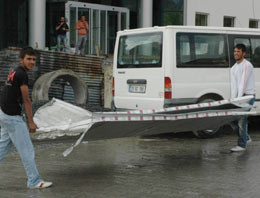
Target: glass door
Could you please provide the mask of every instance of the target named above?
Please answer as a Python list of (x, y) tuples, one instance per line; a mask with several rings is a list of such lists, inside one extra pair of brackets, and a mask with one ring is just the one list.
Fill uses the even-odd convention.
[(118, 30), (118, 12), (110, 11), (108, 11), (108, 25), (107, 23), (108, 31), (108, 54), (113, 54), (114, 52), (114, 46), (116, 38), (116, 34)]
[(65, 5), (65, 17), (68, 18), (68, 23), (70, 27), (70, 30), (68, 34), (69, 41), (72, 48), (75, 48), (76, 46), (78, 36), (75, 28), (77, 22), (81, 15), (84, 15), (89, 25), (89, 29), (87, 37), (86, 49), (86, 54), (97, 54), (97, 50), (99, 50), (100, 54), (113, 54), (117, 31), (127, 29), (129, 26), (129, 9), (127, 8), (116, 7), (104, 5), (97, 4), (93, 4), (80, 2), (68, 1)]
[(101, 11), (101, 18), (100, 33), (100, 46), (101, 54), (103, 54), (107, 53), (107, 38), (106, 40), (107, 36), (107, 19), (106, 15), (107, 17), (107, 12), (105, 11)]
[(127, 14), (125, 12), (121, 12), (121, 20), (120, 18), (121, 24), (121, 28), (120, 29), (122, 30), (127, 29)]
[(97, 50), (100, 51), (100, 11), (94, 9), (93, 12), (93, 18), (92, 25), (93, 23), (91, 30), (92, 28), (92, 43), (91, 47), (92, 51), (91, 49), (92, 54), (96, 54), (98, 53)]
[(78, 20), (79, 20), (81, 16), (85, 16), (86, 21), (88, 22), (89, 28), (88, 32), (87, 33), (87, 39), (86, 43), (85, 52), (86, 54), (90, 54), (90, 48), (91, 50), (90, 41), (91, 35), (91, 31), (89, 31), (91, 28), (91, 24), (90, 20), (91, 22), (90, 13), (90, 9), (86, 8), (80, 8), (79, 6), (78, 11)]
[(69, 37), (70, 39), (69, 38), (70, 47), (75, 48), (76, 46), (77, 39), (76, 24), (78, 16), (77, 15), (77, 8), (73, 7), (70, 8), (70, 13), (69, 28), (70, 32), (69, 30), (70, 35)]

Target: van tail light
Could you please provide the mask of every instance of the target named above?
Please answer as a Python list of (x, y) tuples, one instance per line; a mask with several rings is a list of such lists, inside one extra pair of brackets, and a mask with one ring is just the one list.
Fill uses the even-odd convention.
[(165, 77), (165, 81), (164, 94), (164, 98), (167, 99), (171, 99), (172, 97), (172, 86), (170, 77)]
[(112, 85), (112, 95), (114, 98), (115, 94), (115, 83), (114, 78), (113, 76)]

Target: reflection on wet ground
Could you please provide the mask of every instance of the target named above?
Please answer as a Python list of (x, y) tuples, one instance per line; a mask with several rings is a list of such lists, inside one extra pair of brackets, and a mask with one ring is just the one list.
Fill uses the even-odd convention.
[(84, 142), (78, 147), (66, 158), (62, 157), (62, 152), (72, 144), (76, 140), (67, 138), (60, 140), (52, 140), (41, 142), (35, 142), (36, 159), (39, 171), (44, 179), (54, 181), (54, 185), (51, 189), (35, 190), (30, 190), (26, 189), (26, 179), (24, 171), (17, 152), (11, 152), (0, 165), (0, 189), (1, 197), (112, 197), (150, 197), (154, 198), (161, 197), (165, 198), (172, 197), (215, 197), (260, 197), (259, 185), (260, 181), (260, 160), (259, 156), (260, 144), (260, 132), (255, 124), (250, 130), (253, 141), (245, 152), (241, 153), (232, 153), (228, 150), (236, 144), (236, 136), (227, 128), (225, 133), (218, 138), (210, 139), (197, 139), (190, 133), (173, 135), (175, 134), (137, 138), (131, 138), (117, 139), (102, 141)]

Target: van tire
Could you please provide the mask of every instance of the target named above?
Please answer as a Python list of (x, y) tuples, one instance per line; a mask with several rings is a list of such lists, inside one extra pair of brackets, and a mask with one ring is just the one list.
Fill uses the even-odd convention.
[(199, 138), (205, 139), (214, 138), (219, 136), (222, 130), (222, 127), (219, 127), (215, 129), (209, 129), (194, 131), (192, 131), (195, 136)]
[[(223, 128), (223, 126), (215, 128), (212, 129), (209, 129), (194, 131), (193, 132), (194, 135), (199, 138), (206, 139), (217, 137), (221, 132)], [(215, 95), (217, 96), (212, 96), (208, 97), (206, 96), (202, 97), (198, 100), (198, 104), (199, 103), (214, 102), (215, 101), (223, 99), (220, 97), (222, 96)]]

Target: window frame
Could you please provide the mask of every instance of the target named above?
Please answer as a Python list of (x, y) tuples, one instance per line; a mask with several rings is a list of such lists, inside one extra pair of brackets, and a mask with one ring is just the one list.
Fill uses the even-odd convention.
[[(123, 69), (140, 68), (162, 68), (163, 50), (163, 36), (164, 38), (163, 32), (159, 31), (161, 32), (149, 32), (133, 34), (125, 35), (121, 35), (119, 38), (117, 54), (117, 69)], [(155, 35), (158, 34), (161, 36), (161, 42), (160, 55), (160, 59), (158, 63), (154, 64), (125, 64), (123, 65), (119, 64), (120, 48), (120, 40), (124, 37), (128, 37), (144, 35)]]
[[(230, 61), (228, 47), (228, 39), (226, 34), (224, 33), (211, 33), (193, 32), (176, 32), (176, 67), (179, 68), (228, 68), (230, 64), (229, 65)], [(225, 56), (226, 54), (226, 59), (227, 63), (222, 66), (218, 65), (213, 65), (212, 63), (208, 63), (204, 65), (198, 64), (200, 65), (194, 64), (187, 65), (180, 63), (180, 50), (177, 49), (180, 49), (180, 39), (178, 39), (179, 35), (193, 35), (193, 38), (191, 38), (192, 41), (190, 49), (191, 53), (191, 56), (196, 56), (195, 54), (195, 50), (191, 50), (196, 48), (195, 47), (194, 35), (212, 35), (219, 36), (219, 35), (223, 36), (224, 40), (224, 49), (226, 49)]]
[[(259, 20), (255, 19), (249, 19), (249, 28), (251, 28), (258, 29), (259, 27)], [(250, 27), (250, 22), (255, 22), (256, 23), (256, 27)]]
[[(209, 14), (207, 13), (196, 12), (195, 15), (195, 26), (208, 26), (208, 18)], [(199, 24), (197, 24), (197, 17), (201, 17), (200, 18), (203, 16), (207, 17), (206, 18), (205, 22), (207, 23), (205, 25), (201, 25), (201, 19)]]
[(249, 58), (245, 58), (249, 61), (250, 61), (255, 68), (260, 68), (260, 61), (259, 64), (255, 64), (255, 61), (252, 60), (254, 55), (253, 55), (252, 51), (253, 53), (252, 46), (252, 39), (259, 39), (260, 41), (260, 35), (250, 35), (234, 34), (229, 34), (228, 37), (229, 46), (230, 56), (230, 63), (232, 67), (235, 63), (235, 60), (233, 54), (235, 44), (234, 46), (234, 40), (238, 38), (243, 39), (249, 39), (250, 45), (250, 51), (246, 53), (249, 54), (250, 58), (250, 60), (247, 59)]
[[(229, 16), (224, 16), (223, 19), (223, 27), (235, 27), (235, 17)], [(225, 26), (225, 19), (231, 19), (232, 21), (231, 22), (231, 26)]]

